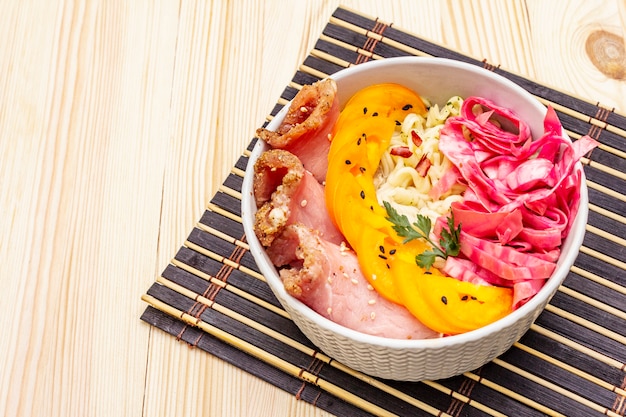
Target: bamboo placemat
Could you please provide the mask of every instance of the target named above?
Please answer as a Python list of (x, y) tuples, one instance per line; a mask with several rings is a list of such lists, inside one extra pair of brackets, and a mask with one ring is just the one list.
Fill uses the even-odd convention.
[(626, 117), (601, 105), (568, 95), (506, 71), (486, 61), (479, 61), (422, 39), (376, 19), (339, 7), (333, 14), (315, 46), (283, 93), (268, 119), (277, 113), (301, 87), (346, 67), (369, 60), (408, 55), (447, 57), (486, 67), (520, 84), (545, 103), (554, 106), (564, 126), (573, 140), (588, 133), (602, 144), (583, 162), (589, 189), (590, 209), (586, 236), (580, 254), (563, 285), (526, 335), (504, 354), (483, 367), (449, 379), (414, 383), (380, 380), (355, 372), (318, 351), (298, 330), (271, 293), (249, 252), (240, 218), (241, 185), (249, 154), (255, 142), (251, 142), (174, 258), (142, 298), (148, 305), (141, 319), (185, 342), (219, 357), (333, 414), (350, 416), (395, 415), (477, 416), (488, 415), (534, 416), (545, 415), (585, 416), (592, 415), (625, 416), (626, 407)]

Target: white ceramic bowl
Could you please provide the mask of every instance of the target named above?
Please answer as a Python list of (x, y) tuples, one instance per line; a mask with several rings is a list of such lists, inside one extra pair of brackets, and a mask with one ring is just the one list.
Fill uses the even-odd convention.
[[(487, 326), (467, 333), (438, 339), (416, 340), (397, 340), (367, 335), (341, 326), (321, 316), (287, 293), (274, 267), (254, 234), (253, 225), (256, 207), (252, 193), (253, 165), (261, 153), (267, 149), (266, 144), (259, 140), (252, 152), (244, 180), (242, 192), (242, 213), (243, 223), (252, 254), (272, 290), (294, 322), (311, 341), (330, 357), (354, 369), (370, 375), (389, 379), (413, 381), (445, 378), (478, 368), (503, 353), (526, 332), (557, 290), (574, 262), (583, 239), (588, 210), (588, 196), (583, 173), (580, 206), (569, 235), (562, 246), (562, 253), (554, 273), (541, 290), (527, 303), (507, 316)], [(542, 136), (546, 108), (528, 92), (505, 78), (480, 67), (447, 59), (416, 57), (401, 57), (369, 62), (340, 71), (331, 76), (337, 83), (341, 107), (359, 89), (376, 83), (395, 82), (413, 89), (433, 103), (443, 104), (453, 95), (464, 97), (473, 95), (485, 97), (500, 105), (514, 110), (520, 118), (528, 123), (534, 137)], [(279, 125), (288, 106), (283, 109), (269, 124), (268, 129), (273, 130)], [(583, 170), (579, 162), (576, 169)]]

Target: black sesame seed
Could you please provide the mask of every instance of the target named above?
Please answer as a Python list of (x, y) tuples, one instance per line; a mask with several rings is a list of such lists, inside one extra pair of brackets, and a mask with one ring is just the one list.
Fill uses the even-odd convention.
[(478, 299), (474, 296), (471, 296), (472, 301), (473, 300), (477, 300)]
[(359, 137), (357, 141), (357, 145), (360, 145), (361, 143), (362, 137)]
[(372, 117), (377, 117), (378, 116), (378, 112), (374, 112), (372, 115)]
[(351, 161), (347, 159), (346, 161), (345, 159), (345, 164), (348, 165), (352, 164), (351, 163)]
[(424, 274), (427, 275), (432, 275), (432, 272), (428, 271), (425, 271)]
[(465, 294), (461, 299), (462, 301), (466, 301), (468, 298), (467, 294), (466, 296)]
[(363, 114), (366, 114), (367, 112), (367, 107), (364, 107), (363, 110)]
[(360, 192), (360, 197), (363, 199), (365, 199), (365, 194), (363, 190)]
[(367, 172), (366, 171), (366, 168), (364, 167), (359, 167), (359, 170), (363, 173)]
[(386, 265), (387, 269), (391, 269), (390, 265), (387, 263)]
[(447, 300), (446, 296), (442, 296), (441, 299), (442, 303), (445, 305), (447, 305)]
[(387, 257), (385, 255), (379, 254), (378, 257), (382, 259), (387, 260)]
[(396, 126), (400, 126), (401, 124), (401, 122), (397, 120), (395, 120), (395, 122)]
[(389, 251), (389, 254), (394, 255), (396, 253), (396, 249), (393, 249)]
[(406, 111), (414, 107), (410, 104), (406, 104), (402, 109), (402, 110)]
[(383, 245), (380, 245), (379, 248), (380, 252), (384, 254), (385, 253), (385, 249)]

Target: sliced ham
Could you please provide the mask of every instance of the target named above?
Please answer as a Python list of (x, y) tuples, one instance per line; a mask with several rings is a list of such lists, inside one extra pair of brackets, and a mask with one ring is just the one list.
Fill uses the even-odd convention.
[(339, 115), (339, 105), (336, 99), (337, 88), (334, 79), (325, 79), (310, 85), (305, 85), (292, 101), (286, 115), (276, 131), (271, 131), (264, 128), (257, 129), (257, 136), (268, 143), (273, 148), (284, 149), (298, 156), (307, 170), (311, 172), (318, 182), (324, 182), (328, 166), (327, 156), (330, 148), (330, 135), (333, 127)]
[(443, 272), (460, 280), (469, 282), (479, 285), (493, 285), (507, 287), (512, 287), (514, 296), (512, 303), (514, 309), (520, 307), (540, 290), (545, 282), (543, 279), (524, 279), (508, 281), (502, 279), (489, 271), (482, 268), (473, 262), (469, 260), (457, 257), (448, 257), (442, 269)]
[(521, 211), (517, 210), (510, 212), (489, 212), (479, 211), (462, 203), (456, 202), (451, 204), (451, 210), (454, 216), (456, 224), (461, 224), (464, 232), (473, 236), (478, 237), (497, 238), (498, 241), (505, 244), (516, 237), (520, 233), (523, 228)]
[(322, 239), (318, 233), (302, 225), (294, 224), (286, 227), (267, 250), (269, 256), (273, 263), (279, 267), (279, 274), (288, 292), (321, 315), (341, 325), (366, 334), (397, 339), (419, 339), (439, 337), (440, 335), (423, 325), (404, 307), (389, 301), (379, 295), (367, 282), (361, 272), (356, 254), (344, 246), (334, 244)]
[[(444, 271), (458, 279), (513, 287), (516, 308), (520, 306), (537, 292), (554, 270), (562, 242), (567, 235), (579, 203), (581, 174), (574, 169), (577, 161), (599, 144), (587, 135), (572, 143), (563, 136), (561, 125), (553, 108), (548, 108), (544, 122), (544, 135), (533, 140), (529, 127), (512, 112), (482, 98), (469, 97), (464, 102), (459, 116), (448, 119), (440, 135), (439, 148), (458, 170), (459, 182), (468, 185), (463, 202), (452, 204), (456, 224), (462, 224), (459, 259), (448, 259)], [(444, 219), (439, 219), (436, 224), (435, 233), (441, 230)]]
[(478, 97), (468, 97), (464, 101), (460, 112), (467, 125), (473, 133), (479, 131), (480, 135), (474, 136), (474, 139), (479, 142), (481, 147), (495, 154), (502, 154), (508, 152), (513, 144), (514, 146), (526, 143), (530, 135), (530, 130), (526, 124), (518, 118), (515, 115), (511, 110), (493, 105), (491, 101)]
[(461, 253), (479, 266), (492, 272), (502, 278), (508, 280), (531, 279), (545, 279), (550, 277), (556, 265), (551, 262), (547, 262), (528, 253), (521, 252), (512, 247), (484, 239), (477, 238), (462, 231), (460, 240), (461, 248)]
[(523, 192), (538, 187), (553, 187), (557, 180), (554, 170), (554, 165), (550, 160), (543, 158), (536, 158), (527, 160), (519, 164), (510, 172), (504, 176), (504, 180), (507, 186), (514, 192)]
[(289, 224), (300, 223), (317, 230), (325, 239), (338, 244), (342, 242), (343, 236), (330, 219), (326, 211), (323, 186), (317, 182), (309, 172), (305, 170), (299, 159), (288, 151), (273, 149), (263, 153), (255, 164), (254, 190), (256, 203), (259, 208), (255, 216), (255, 233), (263, 246), (269, 246), (277, 235)]
[(428, 195), (431, 199), (435, 200), (439, 200), (442, 196), (451, 191), (454, 185), (460, 183), (462, 178), (457, 168), (453, 166), (446, 171), (443, 175), (433, 186), (429, 191)]

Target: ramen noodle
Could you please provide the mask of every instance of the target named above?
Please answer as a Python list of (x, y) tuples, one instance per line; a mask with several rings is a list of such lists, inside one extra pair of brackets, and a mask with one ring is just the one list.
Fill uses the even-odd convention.
[[(435, 104), (430, 107), (428, 101), (424, 100), (428, 108), (428, 113), (424, 116), (413, 113), (407, 115), (393, 135), (388, 149), (382, 157), (374, 182), (379, 202), (387, 201), (401, 214), (405, 215), (410, 219), (415, 218), (418, 213), (429, 217), (433, 223), (439, 217), (448, 213), (453, 202), (463, 200), (462, 194), (466, 187), (458, 184), (440, 198), (434, 199), (429, 195), (431, 189), (453, 165), (438, 149), (440, 131), (448, 117), (458, 116), (463, 100), (458, 96), (452, 96), (442, 108)], [(427, 169), (422, 172), (415, 168), (426, 162)]]

